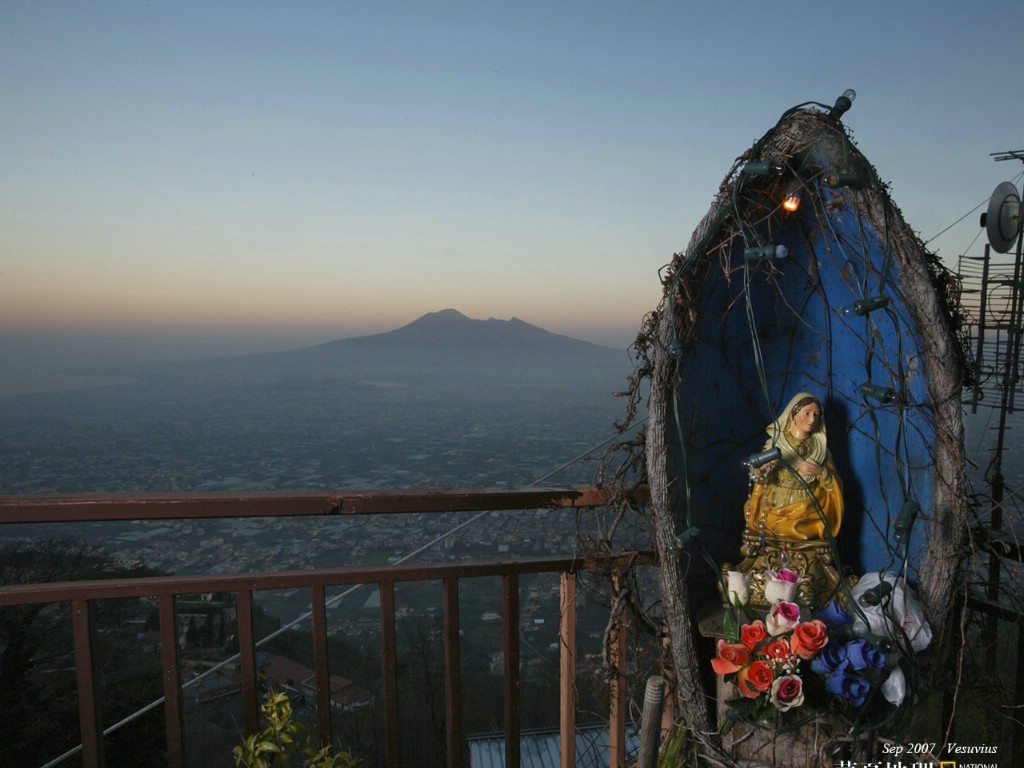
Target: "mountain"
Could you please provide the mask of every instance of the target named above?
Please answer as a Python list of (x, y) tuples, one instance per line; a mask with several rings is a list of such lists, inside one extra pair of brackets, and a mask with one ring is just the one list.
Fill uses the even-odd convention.
[(574, 353), (584, 355), (604, 355), (611, 352), (621, 356), (620, 351), (550, 332), (514, 317), (506, 321), (490, 318), (486, 320), (471, 319), (455, 309), (450, 308), (426, 314), (409, 324), (389, 332), (338, 340), (312, 348), (328, 351), (352, 347), (383, 349), (422, 346), (436, 350), (447, 348), (463, 350), (475, 348), (524, 351)]
[(512, 383), (560, 383), (567, 385), (582, 378), (598, 378), (622, 383), (632, 368), (626, 352), (553, 333), (515, 318), (505, 321), (492, 318), (485, 320), (470, 319), (453, 308), (426, 314), (409, 324), (388, 332), (338, 340), (298, 350), (249, 358), (249, 362), (266, 366), (266, 372), (288, 369), (290, 376), (398, 376), (417, 380), (460, 379), (466, 384), (505, 381)]
[(137, 366), (129, 370), (107, 371), (137, 378), (165, 389), (231, 388), (237, 384), (259, 388), (304, 382), (328, 382), (344, 387), (354, 381), (385, 382), (389, 385), (450, 388), (544, 386), (564, 388), (599, 386), (604, 392), (621, 389), (634, 366), (625, 350), (606, 347), (548, 331), (515, 318), (505, 321), (492, 318), (485, 320), (470, 319), (454, 308), (428, 313), (406, 325), (388, 332), (342, 339), (289, 351), (211, 358), (184, 363)]

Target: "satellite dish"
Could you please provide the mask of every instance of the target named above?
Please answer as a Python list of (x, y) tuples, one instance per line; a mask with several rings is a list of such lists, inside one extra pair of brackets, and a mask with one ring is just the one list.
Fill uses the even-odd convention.
[(990, 198), (989, 205), (984, 220), (984, 224), (990, 244), (999, 253), (1007, 253), (1013, 246), (1021, 232), (1020, 203), (1020, 198), (1014, 185), (1009, 182), (1003, 182), (996, 187)]

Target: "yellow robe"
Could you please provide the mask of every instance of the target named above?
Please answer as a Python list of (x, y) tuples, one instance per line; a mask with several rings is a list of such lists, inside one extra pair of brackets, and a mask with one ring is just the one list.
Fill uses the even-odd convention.
[[(833, 537), (839, 534), (844, 508), (841, 482), (836, 472), (830, 454), (826, 454), (823, 464), (824, 472), (819, 476), (805, 479), (819, 505), (814, 503), (803, 484), (785, 467), (778, 465), (768, 472), (765, 480), (755, 483), (744, 508), (747, 527), (754, 532), (774, 536), (798, 540), (820, 540), (825, 538), (826, 523)], [(825, 515), (823, 520), (817, 505)]]

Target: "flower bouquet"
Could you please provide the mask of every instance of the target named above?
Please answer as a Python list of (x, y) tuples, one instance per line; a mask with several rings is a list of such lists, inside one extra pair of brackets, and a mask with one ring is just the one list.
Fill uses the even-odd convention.
[[(903, 674), (893, 659), (888, 659), (893, 670), (886, 676), (887, 655), (883, 649), (886, 644), (862, 627), (834, 600), (807, 619), (793, 599), (800, 582), (800, 575), (786, 567), (767, 573), (765, 594), (773, 603), (764, 618), (754, 618), (745, 601), (744, 581), (748, 574), (730, 573), (727, 590), (732, 608), (727, 611), (723, 624), (723, 638), (718, 641), (717, 656), (710, 661), (715, 672), (736, 686), (741, 696), (729, 702), (730, 712), (723, 724), (723, 732), (738, 718), (777, 723), (783, 713), (803, 707), (810, 697), (816, 704), (811, 710), (862, 708), (872, 690), (878, 689), (889, 702), (898, 706), (903, 696)], [(741, 614), (749, 620), (741, 624)]]

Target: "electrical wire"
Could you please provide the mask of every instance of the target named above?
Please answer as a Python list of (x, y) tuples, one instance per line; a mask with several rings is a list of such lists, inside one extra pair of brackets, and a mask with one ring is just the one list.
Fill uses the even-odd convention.
[[(955, 221), (922, 243), (924, 247), (941, 236), (963, 221), (969, 216), (988, 203), (991, 196), (984, 199), (972, 209), (968, 211)], [(1024, 177), (1024, 171), (1020, 171), (1012, 180), (1011, 183), (1016, 184)], [(973, 243), (980, 234), (980, 230), (972, 242)]]

